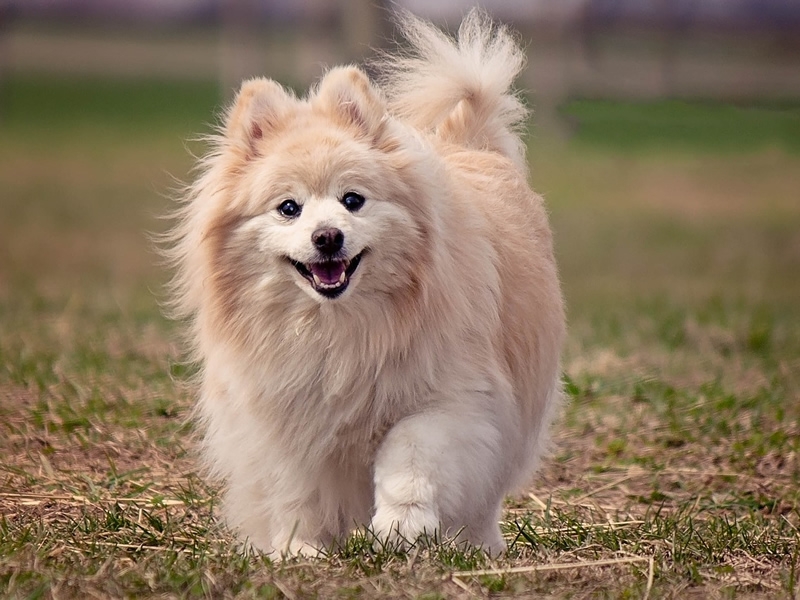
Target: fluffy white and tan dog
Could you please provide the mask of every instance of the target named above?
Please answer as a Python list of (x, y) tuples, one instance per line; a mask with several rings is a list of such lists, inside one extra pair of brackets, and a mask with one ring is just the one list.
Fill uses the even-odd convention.
[(546, 432), (560, 394), (559, 355), (566, 326), (547, 216), (541, 198), (528, 187), (523, 146), (515, 129), (526, 120), (526, 109), (509, 89), (523, 62), (523, 54), (508, 31), (474, 11), (464, 20), (456, 41), (409, 15), (400, 21), (411, 50), (381, 59), (379, 84), (352, 66), (331, 69), (306, 98), (299, 98), (269, 79), (255, 79), (244, 83), (185, 197), (168, 252), (177, 266), (174, 301), (178, 314), (189, 318), (196, 355), (202, 366), (198, 411), (208, 465), (226, 484), (224, 511), (228, 523), (257, 548), (273, 554), (309, 552), (343, 539), (355, 526), (366, 526), (378, 537), (414, 540), (424, 533), (451, 536), (497, 553), (505, 549), (498, 522), (504, 495), (527, 481), (546, 443)]

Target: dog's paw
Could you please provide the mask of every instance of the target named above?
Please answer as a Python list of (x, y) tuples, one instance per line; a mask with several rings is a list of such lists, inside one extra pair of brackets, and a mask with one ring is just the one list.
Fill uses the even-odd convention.
[(286, 543), (279, 544), (279, 548), (274, 549), (267, 554), (273, 560), (282, 560), (295, 557), (316, 558), (322, 557), (326, 555), (326, 551), (322, 544), (294, 539)]
[(327, 553), (320, 543), (293, 540), (289, 545), (285, 553), (290, 556), (301, 556), (309, 558), (317, 558), (325, 555)]
[(375, 515), (372, 520), (370, 529), (378, 540), (394, 543), (404, 546), (412, 544), (422, 536), (433, 536), (437, 534), (439, 527), (439, 518), (433, 507), (415, 503), (410, 504), (394, 505), (378, 507)]

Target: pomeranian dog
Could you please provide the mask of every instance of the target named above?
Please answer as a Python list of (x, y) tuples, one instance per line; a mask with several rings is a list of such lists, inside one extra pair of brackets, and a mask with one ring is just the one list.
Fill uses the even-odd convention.
[(475, 10), (465, 18), (455, 40), (413, 15), (398, 18), (409, 49), (378, 59), (376, 82), (355, 66), (332, 68), (303, 99), (269, 79), (245, 81), (184, 196), (167, 252), (177, 268), (172, 296), (177, 315), (188, 320), (196, 360), (202, 365), (198, 410), (206, 464), (225, 484), (223, 512), (228, 525), (259, 550), (276, 555), (318, 552), (362, 526), (380, 539), (412, 543), (424, 534), (453, 539), (498, 553), (506, 549), (498, 523), (504, 496), (527, 482), (546, 444), (547, 430), (560, 396), (559, 364), (565, 321), (550, 229), (542, 198), (529, 189), (524, 148), (518, 133), (528, 114), (510, 87), (525, 58), (509, 31)]

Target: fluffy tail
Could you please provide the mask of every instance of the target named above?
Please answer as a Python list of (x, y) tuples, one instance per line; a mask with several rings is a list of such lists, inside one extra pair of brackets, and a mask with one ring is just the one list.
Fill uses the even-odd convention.
[(433, 130), (443, 139), (470, 147), (497, 151), (507, 156), (520, 166), (524, 166), (524, 148), (518, 133), (529, 112), (511, 89), (512, 83), (524, 65), (525, 54), (507, 28), (495, 24), (480, 10), (473, 8), (462, 22), (456, 40), (452, 39), (430, 24), (407, 13), (398, 15), (399, 30), (410, 43), (410, 49), (396, 56), (386, 56), (377, 64), (392, 113), (420, 129)]

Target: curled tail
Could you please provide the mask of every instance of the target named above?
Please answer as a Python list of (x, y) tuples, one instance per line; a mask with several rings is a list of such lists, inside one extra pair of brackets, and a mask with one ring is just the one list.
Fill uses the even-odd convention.
[(377, 65), (382, 75), (382, 83), (393, 114), (420, 129), (434, 131), (442, 139), (473, 148), (494, 150), (502, 153), (524, 168), (524, 148), (518, 133), (529, 113), (510, 86), (525, 64), (525, 54), (507, 28), (493, 23), (482, 11), (474, 9), (464, 18), (455, 41), (432, 25), (405, 12), (397, 18), (400, 31), (410, 44), (410, 48), (397, 56), (385, 56)]

